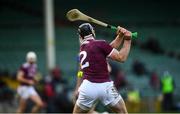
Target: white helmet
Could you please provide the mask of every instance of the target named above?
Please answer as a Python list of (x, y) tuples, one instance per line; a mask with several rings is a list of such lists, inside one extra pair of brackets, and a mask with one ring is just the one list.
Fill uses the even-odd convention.
[(29, 62), (36, 62), (37, 58), (37, 57), (35, 53), (36, 52), (31, 51), (29, 52), (28, 52), (26, 56), (26, 60)]

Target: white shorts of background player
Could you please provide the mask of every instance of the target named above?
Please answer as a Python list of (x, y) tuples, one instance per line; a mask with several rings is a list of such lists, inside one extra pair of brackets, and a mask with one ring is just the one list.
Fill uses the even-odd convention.
[(24, 99), (28, 99), (30, 96), (34, 96), (38, 95), (36, 91), (33, 86), (29, 86), (23, 85), (24, 86), (19, 86), (17, 90), (18, 95)]

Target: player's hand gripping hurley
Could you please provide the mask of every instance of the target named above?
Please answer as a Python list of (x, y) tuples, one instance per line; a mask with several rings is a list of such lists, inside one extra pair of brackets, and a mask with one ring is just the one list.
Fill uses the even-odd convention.
[[(73, 9), (69, 11), (68, 11), (66, 15), (66, 18), (67, 16), (68, 20), (73, 21), (81, 20), (94, 23), (102, 26), (108, 28), (116, 30), (119, 29), (117, 27), (110, 25), (98, 20), (84, 14), (77, 9)], [(131, 36), (133, 39), (137, 38), (137, 32), (133, 32), (131, 35)]]

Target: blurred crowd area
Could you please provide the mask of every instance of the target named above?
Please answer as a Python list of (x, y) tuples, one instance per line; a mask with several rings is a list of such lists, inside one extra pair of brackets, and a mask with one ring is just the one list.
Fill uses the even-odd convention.
[[(152, 71), (146, 67), (145, 63), (137, 59), (132, 62), (131, 69), (131, 75), (123, 69), (123, 65), (119, 66), (117, 62), (109, 61), (111, 79), (114, 81), (114, 85), (122, 96), (126, 103), (127, 108), (129, 113), (130, 112), (171, 112), (180, 112), (179, 99), (179, 95), (174, 92), (179, 90), (179, 88), (176, 88), (176, 84), (177, 80), (175, 81), (172, 74), (168, 71), (163, 71), (165, 72), (160, 73), (156, 70)], [(43, 100), (45, 106), (41, 112), (46, 113), (71, 113), (73, 109), (74, 104), (73, 103), (73, 92), (75, 87), (72, 87), (67, 79), (63, 78), (63, 71), (58, 66), (51, 71), (50, 75), (43, 75), (40, 71), (35, 78), (40, 81), (38, 83), (35, 87), (39, 94)], [(19, 86), (19, 82), (16, 79), (16, 73), (12, 73), (7, 70), (0, 70), (0, 107), (0, 112), (15, 112), (17, 108), (18, 104), (18, 100), (19, 98), (16, 92), (17, 87)], [(163, 92), (163, 80), (165, 76), (170, 76), (173, 80), (173, 88), (168, 94), (167, 99)], [(110, 110), (106, 109), (101, 103), (96, 106), (95, 110), (99, 112), (110, 112)], [(30, 100), (28, 106), (25, 112), (29, 112), (33, 104)], [(70, 82), (71, 84), (75, 82)], [(169, 93), (171, 95), (169, 98)], [(76, 75), (73, 76), (76, 78)]]

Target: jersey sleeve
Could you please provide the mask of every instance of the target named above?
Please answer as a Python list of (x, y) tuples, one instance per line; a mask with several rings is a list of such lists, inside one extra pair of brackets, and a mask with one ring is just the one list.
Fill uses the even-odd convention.
[(21, 71), (25, 71), (25, 69), (22, 65), (19, 69)]
[(26, 68), (23, 64), (19, 69), (21, 71), (26, 72)]
[(113, 47), (111, 46), (110, 45), (110, 44), (105, 41), (101, 41), (99, 47), (100, 45), (100, 48), (106, 57), (109, 56), (110, 56), (111, 52), (113, 51)]

